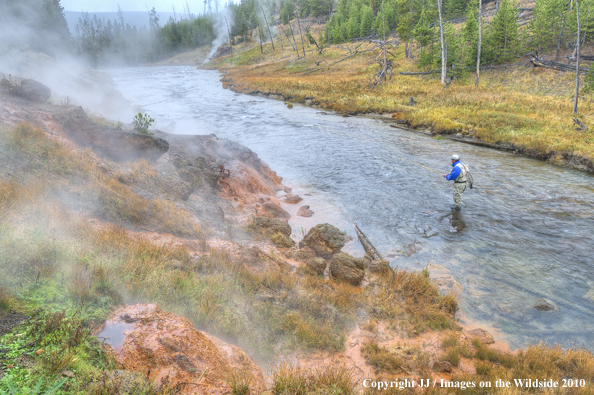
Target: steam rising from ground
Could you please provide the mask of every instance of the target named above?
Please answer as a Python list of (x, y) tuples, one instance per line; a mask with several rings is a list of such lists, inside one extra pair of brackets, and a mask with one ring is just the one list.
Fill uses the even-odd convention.
[(205, 63), (216, 53), (220, 46), (225, 43), (229, 43), (230, 39), (229, 34), (234, 25), (233, 15), (230, 8), (223, 8), (222, 11), (212, 16), (213, 20), (213, 28), (216, 34), (216, 39), (211, 43), (212, 47), (204, 62)]

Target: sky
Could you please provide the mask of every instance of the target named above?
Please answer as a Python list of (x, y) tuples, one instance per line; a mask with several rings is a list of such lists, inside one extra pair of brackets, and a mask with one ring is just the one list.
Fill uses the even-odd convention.
[[(61, 0), (61, 5), (68, 11), (106, 12), (117, 12), (119, 4), (123, 11), (146, 11), (147, 5), (150, 10), (153, 6), (157, 11), (166, 12), (171, 12), (173, 4), (177, 12), (183, 12), (186, 2), (185, 0)], [(204, 5), (203, 0), (187, 0), (191, 12), (197, 14), (203, 9)]]

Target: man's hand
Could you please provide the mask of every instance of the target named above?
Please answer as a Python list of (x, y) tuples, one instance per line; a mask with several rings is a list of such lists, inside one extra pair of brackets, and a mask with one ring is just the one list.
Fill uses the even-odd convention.
[(447, 176), (447, 174), (442, 174), (445, 179)]

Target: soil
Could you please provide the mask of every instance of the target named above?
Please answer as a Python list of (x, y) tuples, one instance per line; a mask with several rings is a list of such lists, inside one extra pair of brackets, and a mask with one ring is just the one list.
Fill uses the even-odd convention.
[(6, 333), (10, 332), (11, 329), (28, 318), (26, 315), (15, 313), (8, 313), (4, 314), (0, 314), (0, 337)]

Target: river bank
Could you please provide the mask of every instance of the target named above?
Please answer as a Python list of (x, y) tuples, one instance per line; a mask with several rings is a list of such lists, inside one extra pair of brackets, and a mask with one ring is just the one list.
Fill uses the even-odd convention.
[[(390, 58), (394, 66), (389, 80), (372, 87), (378, 67), (376, 59), (379, 52), (370, 45), (364, 44), (352, 50), (341, 46), (330, 46), (320, 54), (312, 47), (305, 52), (307, 56), (297, 59), (286, 49), (274, 52), (268, 43), (261, 55), (259, 46), (247, 49), (236, 46), (234, 57), (222, 57), (201, 66), (224, 71), (223, 84), (236, 92), (266, 95), (273, 98), (327, 109), (346, 115), (380, 114), (378, 118), (391, 123), (396, 127), (405, 126), (430, 133), (437, 138), (451, 138), (463, 141), (482, 143), (486, 146), (507, 150), (562, 166), (568, 166), (590, 172), (594, 171), (594, 145), (591, 133), (576, 130), (571, 114), (572, 74), (532, 67), (528, 64), (482, 71), (480, 87), (475, 88), (473, 75), (468, 74), (444, 89), (435, 75), (421, 76), (399, 75), (400, 72), (418, 72), (415, 61), (405, 58), (402, 46), (394, 48)], [(584, 98), (581, 102), (578, 117), (588, 125), (592, 122), (593, 101)]]

